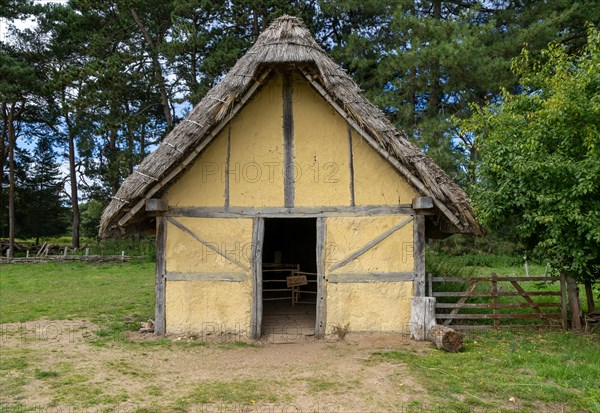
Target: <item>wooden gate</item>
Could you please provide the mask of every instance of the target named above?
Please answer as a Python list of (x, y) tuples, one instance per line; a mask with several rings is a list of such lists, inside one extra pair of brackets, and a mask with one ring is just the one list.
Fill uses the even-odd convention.
[[(458, 329), (480, 328), (485, 329), (493, 328), (497, 329), (539, 325), (546, 326), (560, 326), (567, 329), (567, 312), (566, 285), (564, 277), (529, 276), (531, 277), (499, 276), (493, 274), (486, 277), (429, 277), (429, 296), (436, 297), (436, 312), (435, 316), (438, 323)], [(531, 282), (558, 282), (560, 286), (559, 291), (526, 291), (522, 284)], [(446, 292), (437, 287), (442, 283), (446, 283)], [(543, 300), (538, 297), (550, 297)], [(452, 291), (462, 288), (462, 291)]]

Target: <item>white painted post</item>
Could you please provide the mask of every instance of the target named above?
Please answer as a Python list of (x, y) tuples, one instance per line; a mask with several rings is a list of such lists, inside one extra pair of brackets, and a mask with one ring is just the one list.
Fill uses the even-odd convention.
[(125, 259), (125, 253), (123, 250), (121, 253), (121, 261), (124, 261)]
[(68, 247), (65, 247), (64, 251), (64, 255), (66, 258), (68, 251)]
[(29, 258), (29, 254), (30, 252), (28, 249), (26, 252), (26, 258)]
[(89, 247), (86, 247), (85, 250), (85, 256), (88, 256), (89, 254)]

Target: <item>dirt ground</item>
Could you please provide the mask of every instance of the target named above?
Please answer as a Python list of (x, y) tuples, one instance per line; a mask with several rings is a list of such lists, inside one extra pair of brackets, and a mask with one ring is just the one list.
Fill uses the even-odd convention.
[(158, 339), (151, 335), (131, 332), (126, 341), (108, 340), (100, 344), (96, 342), (98, 326), (86, 321), (62, 320), (1, 325), (0, 355), (5, 365), (1, 384), (8, 390), (0, 398), (5, 405), (69, 412), (115, 411), (120, 412), (184, 411), (197, 412), (403, 412), (416, 403), (427, 404), (426, 391), (415, 382), (404, 365), (373, 360), (372, 354), (379, 351), (396, 350), (419, 353), (434, 351), (430, 343), (418, 343), (401, 334), (348, 334), (344, 340), (317, 340), (309, 336), (269, 336), (258, 342), (243, 343), (233, 338), (214, 338), (204, 346), (202, 338), (172, 337)]

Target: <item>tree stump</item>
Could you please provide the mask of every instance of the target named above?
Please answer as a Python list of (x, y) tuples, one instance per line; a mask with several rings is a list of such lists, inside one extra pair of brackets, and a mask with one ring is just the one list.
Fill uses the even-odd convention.
[(427, 340), (433, 342), (438, 349), (443, 349), (449, 352), (458, 352), (462, 349), (463, 343), (463, 339), (461, 334), (453, 329), (442, 325), (436, 325), (428, 331), (427, 336)]

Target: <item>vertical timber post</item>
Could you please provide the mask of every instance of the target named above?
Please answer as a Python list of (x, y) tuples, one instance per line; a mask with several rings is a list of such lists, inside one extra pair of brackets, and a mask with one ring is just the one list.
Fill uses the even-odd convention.
[(413, 294), (411, 301), (411, 316), (409, 325), (409, 329), (412, 337), (418, 341), (426, 340), (428, 331), (436, 324), (435, 315), (435, 298), (431, 297), (426, 297), (426, 290), (425, 245), (425, 215), (433, 206), (433, 199), (429, 197), (420, 197), (413, 199), (412, 206), (414, 211), (413, 230), (413, 247), (414, 269)]
[(321, 338), (325, 336), (326, 332), (326, 311), (327, 289), (327, 285), (325, 277), (326, 230), (326, 218), (318, 216), (316, 226), (317, 235), (316, 246), (317, 268), (317, 298), (316, 311), (315, 334), (316, 338)]
[(567, 292), (566, 279), (564, 273), (560, 272), (560, 279), (561, 301), (561, 312), (562, 326), (564, 330), (568, 330), (568, 311)]
[(166, 267), (166, 241), (167, 237), (166, 218), (161, 215), (156, 217), (156, 269), (155, 292), (155, 316), (154, 335), (164, 335), (166, 332), (166, 310), (165, 305), (166, 297), (165, 293), (166, 283), (165, 279)]
[(414, 217), (413, 226), (413, 239), (414, 245), (413, 249), (414, 259), (414, 296), (422, 297), (425, 296), (425, 216), (417, 213)]
[(292, 72), (284, 72), (283, 77), (283, 88), (282, 92), (283, 106), (283, 134), (284, 140), (283, 144), (284, 154), (284, 203), (286, 208), (290, 208), (294, 207), (295, 197), (295, 184), (294, 149), (294, 130), (293, 107), (293, 78)]
[(262, 321), (263, 309), (262, 292), (263, 288), (262, 283), (262, 253), (264, 241), (264, 218), (258, 217), (253, 220), (252, 258), (252, 285), (253, 289), (251, 315), (251, 336), (255, 339), (260, 339), (262, 332)]
[[(166, 217), (165, 215), (168, 211), (168, 205), (167, 201), (159, 198), (146, 199), (145, 209), (148, 214), (152, 216), (156, 216), (156, 263), (155, 286), (155, 308), (154, 335), (166, 335), (166, 281), (165, 277), (166, 273), (166, 250), (167, 230)], [(124, 260), (124, 250), (122, 253), (122, 260)]]
[(571, 330), (581, 330), (582, 326), (581, 321), (581, 307), (579, 297), (579, 290), (577, 284), (575, 280), (572, 276), (566, 276), (567, 293), (569, 300), (569, 305), (571, 312)]

